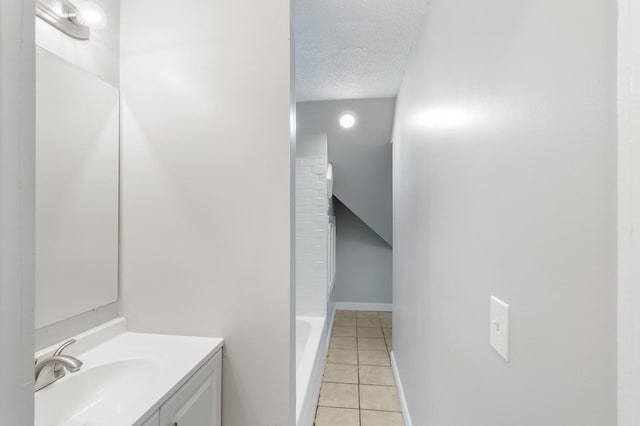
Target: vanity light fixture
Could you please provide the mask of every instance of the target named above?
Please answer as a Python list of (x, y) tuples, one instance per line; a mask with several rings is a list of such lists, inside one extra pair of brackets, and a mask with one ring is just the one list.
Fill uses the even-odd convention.
[(80, 1), (76, 5), (67, 0), (36, 0), (36, 16), (68, 35), (79, 40), (88, 40), (90, 36), (90, 29), (101, 30), (107, 25), (107, 16), (103, 9), (97, 4), (91, 1)]
[(345, 129), (350, 129), (354, 127), (357, 121), (357, 118), (354, 112), (346, 111), (342, 113), (341, 113), (338, 120), (340, 126)]
[(101, 30), (105, 28), (107, 24), (107, 17), (105, 11), (97, 4), (91, 1), (82, 1), (77, 4), (75, 12), (69, 17), (71, 21), (79, 25), (83, 25), (95, 30)]

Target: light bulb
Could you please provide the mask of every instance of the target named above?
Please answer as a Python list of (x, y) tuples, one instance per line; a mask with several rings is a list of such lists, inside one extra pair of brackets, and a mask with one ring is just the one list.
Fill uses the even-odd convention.
[(76, 6), (76, 10), (71, 17), (72, 21), (80, 25), (86, 26), (95, 30), (100, 30), (105, 28), (107, 24), (107, 16), (104, 10), (97, 4), (91, 1), (83, 1)]
[(350, 112), (344, 112), (340, 115), (339, 119), (339, 123), (342, 128), (346, 129), (350, 129), (354, 127), (356, 123), (357, 120), (355, 114), (354, 114)]

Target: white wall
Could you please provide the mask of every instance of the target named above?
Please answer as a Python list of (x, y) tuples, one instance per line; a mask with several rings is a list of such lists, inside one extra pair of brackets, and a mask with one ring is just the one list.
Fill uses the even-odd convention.
[(3, 0), (0, 4), (0, 96), (0, 362), (0, 417), (4, 425), (33, 425), (33, 383), (34, 281), (34, 209), (35, 187), (35, 55), (33, 11), (34, 3), (29, 0)]
[(364, 303), (392, 303), (392, 249), (381, 237), (374, 232), (352, 212), (338, 200), (335, 200), (336, 230), (337, 234), (336, 245), (336, 286), (335, 297), (337, 302)]
[(118, 303), (116, 302), (98, 308), (72, 317), (66, 320), (61, 321), (35, 330), (36, 351), (53, 345), (72, 336), (76, 335), (118, 317)]
[[(120, 0), (95, 0), (106, 11), (108, 22), (104, 30), (92, 31), (89, 40), (77, 40), (67, 35), (40, 19), (35, 19), (35, 36), (36, 44), (77, 66), (101, 78), (114, 86), (119, 87), (120, 51)], [(112, 319), (118, 315), (117, 302), (105, 306), (36, 330), (35, 337), (35, 349), (38, 350), (55, 343)]]
[(632, 230), (640, 228), (640, 200), (636, 194), (640, 193), (640, 133), (640, 89), (632, 82), (640, 80), (640, 7), (633, 0), (619, 0), (618, 5), (619, 10), (618, 31), (618, 158), (618, 336), (618, 426), (640, 426), (640, 355), (640, 286), (640, 251), (634, 248), (640, 244), (640, 235)]
[[(430, 4), (425, 24), (398, 97), (394, 136), (394, 354), (414, 425), (480, 426), (608, 426), (616, 423), (616, 3), (607, 0), (565, 1), (434, 0)], [(507, 364), (489, 347), (489, 295), (496, 295), (511, 304), (511, 362)]]
[(292, 12), (288, 0), (266, 2), (190, 0), (177, 4), (147, 0), (129, 0), (122, 3), (121, 40), (122, 152), (121, 210), (121, 312), (132, 329), (139, 331), (225, 337), (223, 380), (223, 424), (232, 426), (286, 425), (293, 421), (294, 403), (292, 341), (292, 260), (291, 246), (292, 178), (291, 125), (292, 109), (290, 26)]
[[(391, 156), (391, 137), (395, 99), (391, 98), (372, 99), (305, 102), (297, 103), (297, 127), (298, 135), (316, 134), (327, 134), (329, 147), (329, 162), (334, 165), (334, 194), (339, 198), (366, 223), (390, 244), (392, 239)], [(353, 111), (358, 117), (357, 125), (353, 129), (345, 130), (338, 125), (339, 115), (345, 110)]]
[[(328, 271), (328, 253), (327, 249), (328, 239), (328, 228), (327, 167), (327, 148), (326, 135), (308, 138), (302, 137), (297, 140), (297, 145), (305, 148), (303, 152), (313, 155), (296, 158), (296, 311), (297, 316), (327, 317)], [(316, 157), (312, 154), (321, 154)], [(296, 155), (301, 153), (298, 149)]]

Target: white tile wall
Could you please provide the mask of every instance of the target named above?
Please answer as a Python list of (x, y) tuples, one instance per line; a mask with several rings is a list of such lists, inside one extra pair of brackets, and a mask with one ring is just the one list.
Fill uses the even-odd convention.
[(296, 314), (303, 316), (325, 316), (327, 303), (327, 234), (328, 218), (327, 211), (328, 207), (326, 174), (327, 170), (327, 157), (306, 157), (296, 159), (296, 302)]

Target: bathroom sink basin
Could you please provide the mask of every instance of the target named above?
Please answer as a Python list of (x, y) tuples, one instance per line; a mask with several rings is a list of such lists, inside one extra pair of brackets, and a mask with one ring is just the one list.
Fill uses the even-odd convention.
[(111, 425), (118, 416), (136, 406), (141, 397), (135, 390), (138, 383), (144, 383), (153, 386), (160, 367), (158, 363), (150, 360), (140, 359), (126, 359), (107, 363), (86, 369), (74, 374), (68, 374), (62, 379), (36, 393), (35, 424), (76, 425)]
[[(179, 389), (223, 344), (223, 339), (150, 334), (127, 332), (124, 319), (116, 319), (82, 335), (76, 336), (77, 342), (64, 351), (84, 362), (79, 372), (71, 373), (35, 393), (35, 426), (139, 426)], [(36, 354), (37, 359), (41, 360), (51, 355), (59, 345), (55, 345)]]

